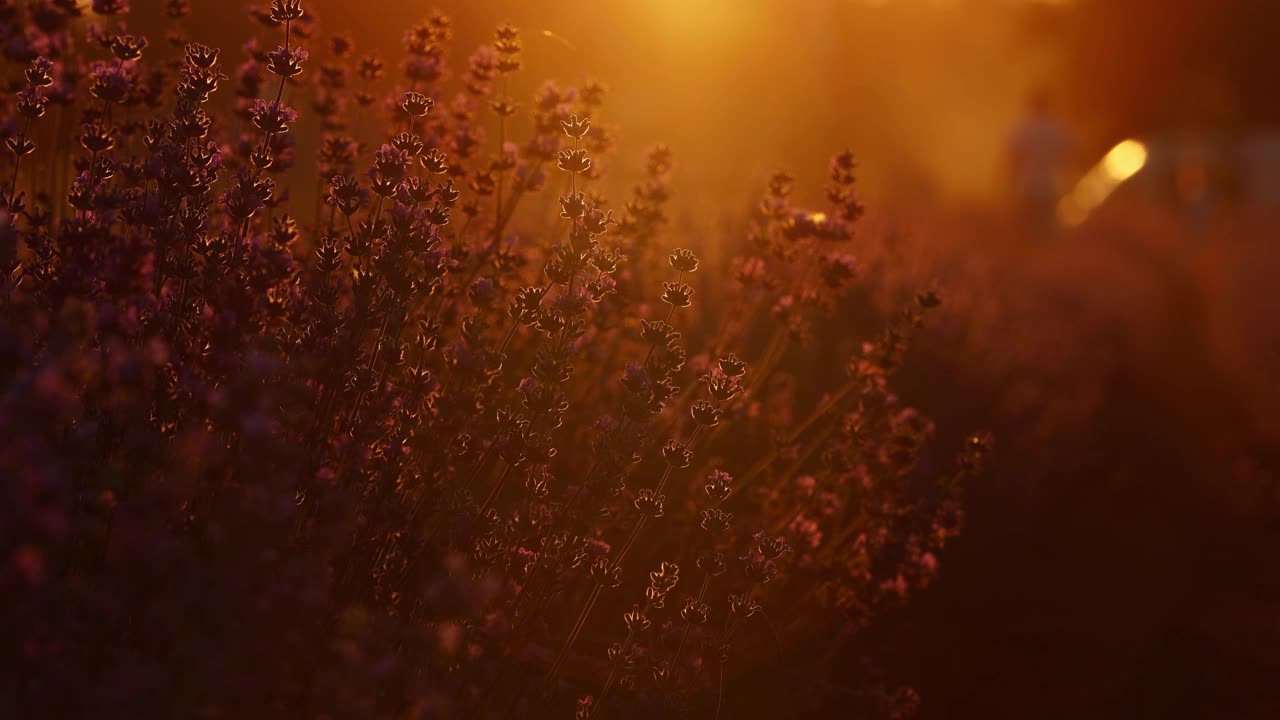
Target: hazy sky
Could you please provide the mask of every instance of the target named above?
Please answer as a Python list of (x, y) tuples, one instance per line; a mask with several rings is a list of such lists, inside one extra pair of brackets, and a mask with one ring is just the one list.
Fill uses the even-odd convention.
[[(660, 140), (672, 146), (680, 165), (676, 189), (687, 194), (731, 191), (746, 197), (775, 169), (787, 168), (800, 179), (802, 191), (819, 192), (828, 156), (848, 146), (860, 156), (868, 193), (987, 198), (997, 185), (1005, 135), (1021, 110), (1026, 90), (1050, 72), (1051, 56), (1027, 40), (1009, 3), (969, 2), (940, 7), (930, 0), (903, 0), (874, 7), (840, 0), (483, 0), (388, 0), (376, 3), (341, 0), (307, 0), (320, 16), (323, 37), (338, 28), (351, 31), (360, 53), (377, 49), (395, 66), (404, 30), (436, 6), (456, 16), (453, 67), (461, 67), (476, 45), (488, 41), (496, 24), (508, 19), (524, 30), (525, 67), (513, 83), (513, 95), (527, 102), (545, 78), (571, 84), (588, 76), (604, 80), (613, 91), (601, 120), (618, 126), (620, 149), (615, 168), (637, 167), (644, 149)], [(240, 52), (231, 43), (251, 28), (219, 0), (197, 0), (188, 26), (192, 35), (223, 45), (234, 59)]]

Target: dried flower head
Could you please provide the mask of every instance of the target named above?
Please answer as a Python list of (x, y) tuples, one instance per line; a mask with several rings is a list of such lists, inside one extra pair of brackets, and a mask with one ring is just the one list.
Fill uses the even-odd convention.
[(270, 72), (282, 78), (292, 78), (302, 73), (302, 63), (309, 58), (309, 53), (301, 47), (295, 47), (287, 48), (283, 46), (279, 46), (268, 53), (267, 67)]
[(670, 265), (676, 270), (681, 273), (692, 273), (696, 271), (698, 267), (698, 261), (692, 250), (681, 248), (674, 251), (669, 258)]
[(31, 62), (25, 72), (25, 77), (28, 84), (36, 88), (41, 88), (48, 87), (53, 84), (53, 79), (52, 74), (54, 67), (54, 63), (49, 59), (42, 57), (36, 57)]
[(592, 165), (592, 161), (587, 155), (587, 151), (583, 149), (571, 149), (562, 150), (559, 154), (557, 160), (557, 167), (563, 171), (573, 173), (584, 173), (591, 169)]
[(705, 530), (713, 534), (721, 534), (727, 531), (731, 526), (733, 515), (718, 508), (709, 508), (700, 512), (700, 527)]
[(662, 449), (662, 455), (667, 464), (673, 468), (680, 469), (688, 467), (692, 460), (692, 452), (679, 442), (673, 440), (667, 442)]
[(649, 628), (651, 624), (651, 622), (645, 613), (637, 603), (628, 611), (623, 614), (623, 620), (629, 632), (640, 632)]
[(270, 18), (273, 22), (280, 23), (292, 22), (301, 19), (304, 14), (301, 0), (271, 0), (269, 10)]
[(718, 425), (723, 413), (714, 402), (707, 400), (698, 400), (691, 405), (690, 414), (695, 423), (702, 426), (711, 427)]
[(589, 118), (585, 117), (580, 118), (575, 114), (571, 114), (569, 119), (561, 121), (561, 125), (567, 136), (575, 140), (580, 140), (587, 134), (591, 127), (591, 122)]
[(434, 101), (430, 98), (421, 93), (415, 91), (405, 92), (402, 97), (401, 106), (405, 113), (413, 117), (421, 117), (426, 115), (434, 105)]
[(108, 48), (116, 58), (122, 61), (138, 61), (142, 56), (143, 50), (148, 46), (147, 38), (125, 34), (118, 34), (111, 37)]
[(694, 292), (692, 287), (686, 283), (680, 282), (663, 282), (664, 291), (661, 297), (662, 301), (676, 308), (681, 308), (688, 307), (691, 303), (691, 298)]
[(657, 518), (663, 515), (665, 496), (651, 489), (643, 489), (638, 492), (633, 503), (637, 511), (643, 516), (653, 518)]

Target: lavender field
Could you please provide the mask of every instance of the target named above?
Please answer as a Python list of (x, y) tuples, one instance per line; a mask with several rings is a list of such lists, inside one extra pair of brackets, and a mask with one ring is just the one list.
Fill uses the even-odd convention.
[[(1206, 114), (1143, 115), (1162, 85), (1086, 85), (1041, 57), (1067, 109), (1034, 92), (1027, 120), (1017, 120), (1024, 68), (991, 74), (976, 47), (1061, 31), (1060, 61), (1095, 51), (1078, 40), (1146, 15), (1110, 16), (1094, 1), (975, 8), (927, 3), (633, 3), (581, 8), (567, 2), (341, 3), (330, 0), (0, 0), (6, 90), (0, 112), (0, 718), (778, 718), (1273, 717), (1280, 705), (1270, 680), (1280, 668), (1280, 483), (1279, 203), (1271, 204), (1264, 142), (1276, 108), (1243, 105), (1211, 133)], [(1178, 11), (1189, 47), (1226, 57), (1195, 18), (1222, 18), (1227, 39), (1267, 10), (1187, 3)], [(976, 98), (947, 87), (947, 72), (990, 80)], [(1155, 40), (1114, 61), (1137, 69), (1164, 50)], [(1234, 69), (1201, 81), (1229, 98)], [(882, 38), (870, 50), (832, 28)], [(1003, 150), (1000, 122), (1018, 124)]]

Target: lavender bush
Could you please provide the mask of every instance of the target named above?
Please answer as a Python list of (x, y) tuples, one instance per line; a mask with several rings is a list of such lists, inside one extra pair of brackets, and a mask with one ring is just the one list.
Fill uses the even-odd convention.
[[(512, 97), (507, 80), (521, 68), (520, 31), (506, 24), (459, 69), (447, 66), (450, 19), (437, 13), (404, 34), (401, 64), (358, 53), (342, 34), (323, 41), (301, 0), (276, 0), (252, 10), (265, 42), (249, 41), (243, 63), (184, 37), (187, 0), (163, 3), (174, 27), (164, 43), (128, 33), (126, 0), (4, 0), (0, 18), (12, 92), (2, 111), (9, 158), (0, 216), (0, 624), (0, 715), (7, 717), (654, 717), (753, 717), (854, 706), (869, 716), (907, 717), (918, 699), (880, 673), (864, 637), (879, 614), (931, 580), (940, 549), (962, 524), (957, 492), (988, 451), (987, 439), (974, 436), (950, 471), (926, 472), (915, 463), (933, 425), (894, 396), (889, 382), (910, 337), (938, 297), (925, 292), (843, 363), (844, 375), (795, 373), (793, 347), (823, 348), (810, 331), (856, 281), (854, 226), (861, 214), (850, 153), (833, 158), (825, 208), (800, 208), (785, 174), (770, 182), (750, 223), (753, 253), (712, 276), (666, 225), (671, 152), (657, 147), (627, 202), (610, 206), (599, 189), (612, 138), (602, 85), (546, 86), (532, 100)], [(294, 145), (301, 122), (323, 130), (318, 148)], [(533, 134), (517, 139), (512, 117), (529, 114)]]

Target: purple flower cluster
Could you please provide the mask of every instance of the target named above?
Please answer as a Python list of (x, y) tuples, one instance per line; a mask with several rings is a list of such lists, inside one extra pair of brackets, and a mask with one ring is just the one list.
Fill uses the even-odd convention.
[[(0, 654), (0, 715), (19, 717), (568, 717), (694, 714), (743, 717), (780, 711), (780, 699), (818, 709), (852, 687), (871, 709), (900, 717), (905, 696), (873, 668), (817, 684), (825, 654), (855, 645), (880, 612), (931, 580), (940, 548), (960, 527), (959, 486), (979, 469), (989, 441), (974, 437), (952, 470), (930, 474), (916, 464), (933, 426), (892, 394), (889, 380), (935, 297), (920, 296), (842, 363), (844, 374), (802, 382), (794, 351), (857, 277), (854, 227), (860, 215), (851, 154), (836, 156), (822, 211), (793, 205), (789, 177), (775, 177), (751, 221), (752, 255), (720, 269), (666, 240), (671, 152), (655, 148), (630, 199), (611, 207), (598, 190), (612, 146), (601, 85), (544, 86), (528, 104), (532, 134), (517, 142), (509, 77), (521, 68), (520, 31), (506, 24), (457, 71), (448, 65), (451, 20), (437, 13), (405, 34), (403, 71), (390, 88), (383, 61), (336, 35), (316, 61), (302, 46), (316, 36), (316, 20), (300, 0), (270, 0), (250, 15), (282, 43), (266, 52), (255, 38), (242, 65), (225, 73), (220, 50), (183, 41), (189, 3), (169, 0), (171, 55), (126, 31), (127, 2), (95, 0), (90, 10), (108, 21), (84, 43), (75, 29), (83, 7), (59, 1), (0, 5), (5, 54), (23, 78), (2, 108), (10, 164), (0, 205)], [(295, 129), (308, 122), (321, 130), (311, 187), (297, 187)], [(559, 217), (527, 212), (527, 199), (553, 187)], [(776, 689), (750, 681), (762, 669), (778, 675)], [(366, 107), (384, 111), (378, 128), (358, 118)]]

